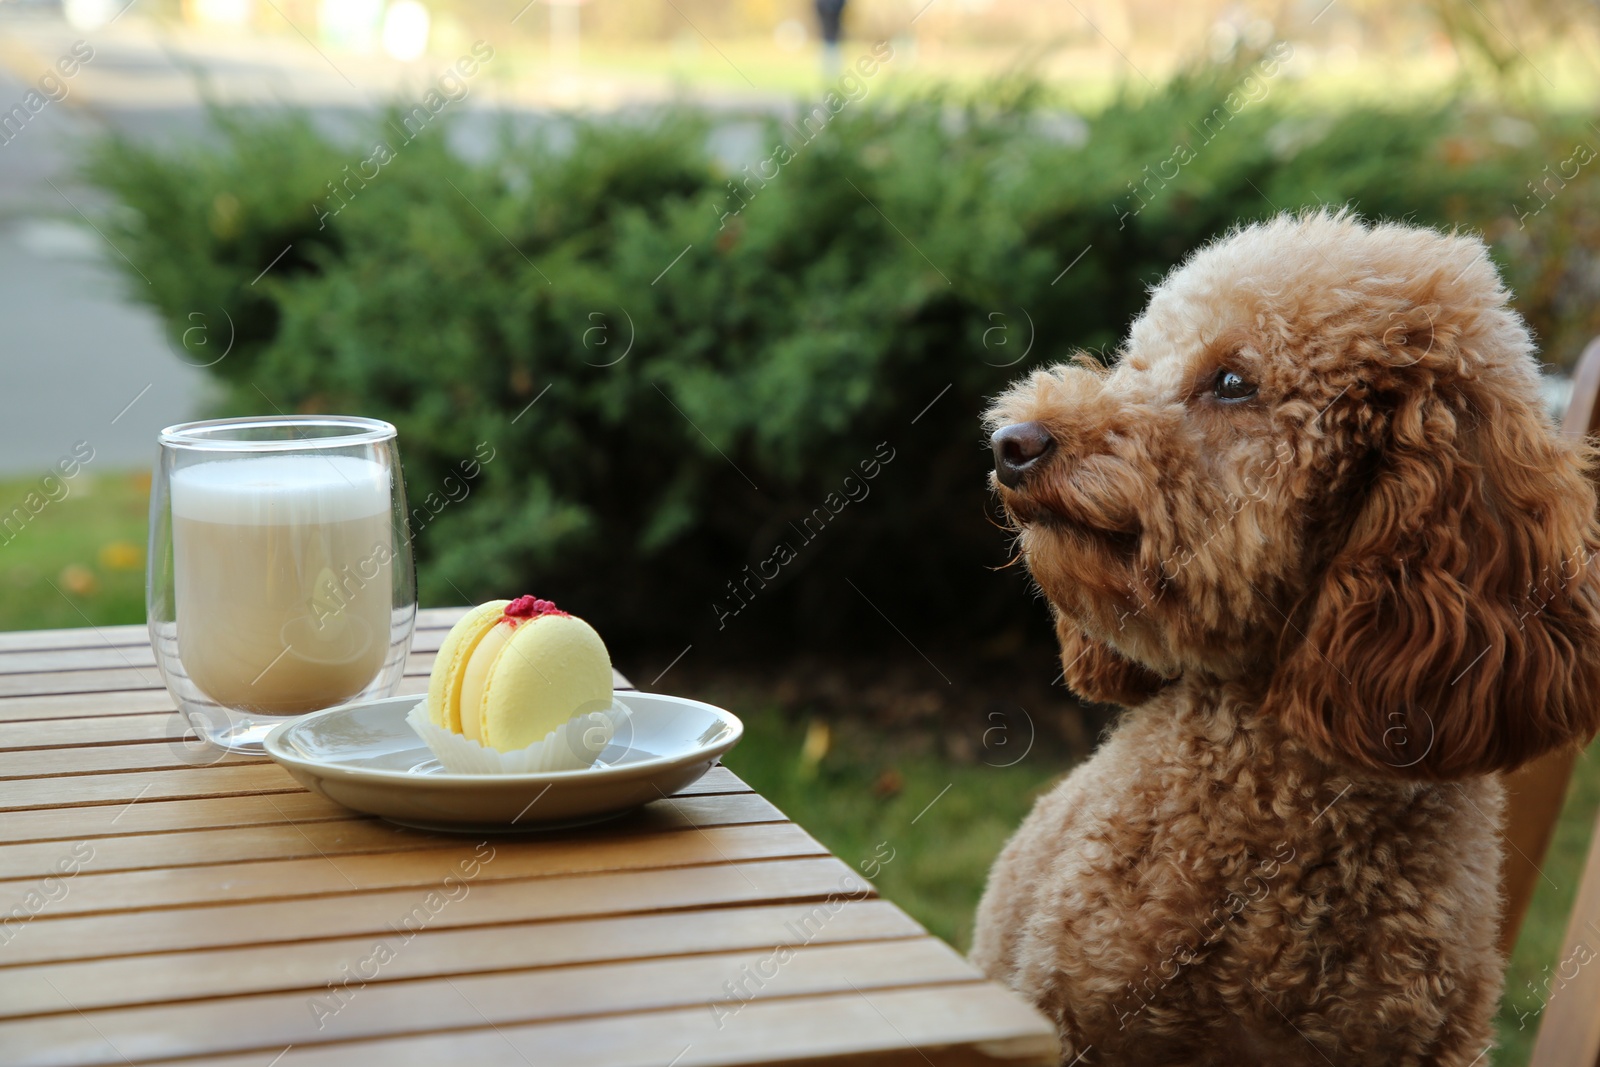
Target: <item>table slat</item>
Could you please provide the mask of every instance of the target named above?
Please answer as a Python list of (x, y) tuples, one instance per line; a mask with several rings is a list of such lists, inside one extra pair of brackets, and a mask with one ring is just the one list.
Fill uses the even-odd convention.
[[(0, 698), (0, 723), (15, 723), (29, 721), (58, 721), (79, 717), (102, 717), (173, 712), (176, 707), (165, 690), (141, 689), (118, 692), (94, 693), (52, 693)], [(425, 681), (412, 692), (425, 692)], [(405, 679), (415, 685), (414, 680)]]
[(27, 750), (14, 752), (0, 752), (0, 782), (41, 778), (65, 779), (86, 774), (162, 770), (201, 766), (234, 766), (271, 764), (270, 757), (218, 751), (193, 738), (189, 743), (179, 740), (169, 742)]
[(387, 936), (395, 928), (449, 928), (534, 920), (546, 921), (827, 898), (831, 894), (870, 892), (858, 876), (836, 858), (824, 857), (656, 870), (645, 877), (633, 870), (510, 881), (468, 881), (469, 890), (452, 901), (432, 888), (407, 887), (321, 897), (163, 909), (140, 913), (135, 921), (122, 914), (49, 918), (48, 906), (30, 921), (5, 926), (4, 963), (14, 965), (359, 935)]
[[(343, 808), (346, 817), (302, 823), (284, 815), (276, 825), (219, 828), (73, 841), (52, 841), (0, 845), (0, 914), (11, 889), (3, 880), (38, 878), (56, 872), (63, 856), (81, 844), (77, 854), (88, 856), (79, 866), (97, 876), (119, 871), (178, 868), (371, 853), (437, 849), (450, 838), (408, 829), (371, 817), (357, 817)], [(709, 827), (765, 823), (789, 825), (777, 808), (753, 793), (658, 800), (627, 819), (623, 826), (637, 834), (655, 834)], [(539, 837), (542, 852), (559, 845), (584, 844), (586, 837), (566, 830)]]
[[(304, 791), (286, 771), (270, 764), (237, 764), (145, 772), (95, 774), (62, 778), (0, 782), (0, 812), (79, 805), (129, 805), (138, 802), (191, 798), (238, 796)], [(697, 795), (710, 792), (747, 791), (748, 787), (724, 768), (714, 767), (698, 781), (680, 791), (678, 795)]]
[(371, 819), (315, 794), (303, 792), (297, 793), (157, 801), (143, 799), (131, 806), (58, 807), (12, 812), (4, 815), (4, 838), (16, 848), (27, 842), (92, 840), (103, 837), (133, 835), (165, 831), (249, 826), (292, 821), (301, 824), (321, 820)]
[[(771, 949), (774, 945), (882, 941), (923, 936), (926, 931), (892, 904), (872, 899), (825, 904), (788, 904), (551, 923), (521, 923), (461, 929), (423, 929), (410, 935), (369, 936), (17, 967), (0, 967), (0, 1018), (301, 989), (322, 992), (352, 976), (374, 982), (690, 954)], [(381, 968), (362, 967), (380, 941), (395, 950)], [(71, 996), (71, 1009), (56, 990)]]
[(88, 626), (40, 630), (0, 632), (0, 651), (35, 650), (130, 646), (148, 642), (147, 626), (140, 624), (110, 626)]
[[(143, 910), (214, 903), (294, 899), (402, 887), (429, 891), (461, 880), (461, 870), (470, 865), (480, 844), (438, 848), (437, 841), (412, 840), (412, 852), (351, 852), (301, 858), (97, 874), (91, 856), (72, 880), (69, 892), (49, 909), (52, 916)], [(497, 848), (473, 879), (473, 884), (615, 870), (641, 870), (722, 863), (736, 865), (755, 860), (828, 855), (823, 847), (792, 823), (721, 826), (587, 840), (552, 841), (535, 849)], [(359, 838), (400, 833), (367, 822), (313, 824), (304, 828), (300, 851), (318, 848), (314, 835)], [(0, 901), (21, 895), (14, 886), (11, 893), (0, 887)]]
[(0, 812), (67, 805), (130, 804), (137, 801), (302, 791), (300, 786), (283, 769), (269, 762), (142, 772), (94, 774), (60, 778), (0, 781)]
[[(869, 1064), (874, 1067), (1041, 1067), (1059, 1062), (1056, 1040), (1040, 1030), (1038, 1014), (992, 983), (846, 993), (754, 1001), (719, 1030), (716, 1018), (702, 1005), (627, 1019), (604, 1017), (547, 1024), (496, 1027), (292, 1049), (273, 1067), (346, 1067), (376, 1063), (388, 1067), (436, 1067), (440, 1064), (469, 1063), (476, 1067), (580, 1064), (586, 1067), (711, 1067)], [(284, 1050), (280, 1045), (263, 1058), (261, 1052), (184, 1061), (185, 1067), (259, 1067)], [(160, 1060), (149, 1067), (179, 1067)]]
[(166, 710), (116, 715), (7, 721), (0, 721), (0, 753), (28, 750), (179, 741), (188, 733), (188, 722), (169, 704)]
[[(319, 998), (300, 992), (136, 1008), (98, 1010), (86, 1018), (77, 1013), (0, 1023), (0, 1043), (14, 1067), (64, 1067), (192, 1053), (215, 1053), (388, 1035), (397, 1032), (512, 1025), (538, 1020), (633, 1013), (694, 1005), (709, 1013), (719, 1003), (731, 1020), (746, 999), (836, 992), (841, 972), (859, 989), (973, 981), (981, 975), (942, 942), (926, 937), (897, 944), (893, 953), (872, 944), (800, 946), (770, 979), (746, 979), (747, 967), (760, 966), (764, 953), (674, 957), (566, 967), (556, 971), (518, 972), (367, 985), (341, 997), (329, 991)], [(736, 998), (725, 990), (725, 984), (742, 982), (749, 995)]]

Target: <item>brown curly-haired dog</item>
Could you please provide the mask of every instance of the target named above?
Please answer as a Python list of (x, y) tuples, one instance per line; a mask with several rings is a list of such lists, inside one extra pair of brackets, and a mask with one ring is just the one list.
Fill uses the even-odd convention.
[(1000, 397), (990, 412), (998, 489), (1034, 579), (1055, 610), (1067, 682), (1083, 696), (1130, 709), (1093, 757), (1045, 795), (998, 859), (979, 910), (972, 958), (989, 973), (1033, 1000), (1060, 1025), (1067, 1064), (1469, 1065), (1484, 1062), (1504, 964), (1497, 950), (1502, 789), (1495, 773), (1594, 734), (1600, 715), (1600, 541), (1584, 449), (1558, 436), (1542, 407), (1530, 337), (1479, 240), (1323, 212), (1244, 228), (1197, 253), (1155, 290), (1111, 371), (1088, 359), (1035, 374)]

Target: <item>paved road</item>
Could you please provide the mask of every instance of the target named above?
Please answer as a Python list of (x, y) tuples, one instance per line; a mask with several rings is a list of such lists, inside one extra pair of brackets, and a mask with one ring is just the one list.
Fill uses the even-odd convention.
[(81, 440), (95, 448), (95, 468), (146, 467), (153, 456), (155, 435), (161, 427), (193, 416), (201, 409), (206, 388), (202, 373), (179, 362), (168, 349), (155, 316), (122, 296), (121, 280), (106, 267), (95, 238), (64, 222), (24, 216), (0, 223), (0, 475), (30, 474), (51, 466)]
[[(54, 102), (35, 115), (11, 141), (0, 145), (0, 476), (35, 473), (55, 463), (81, 440), (94, 446), (97, 468), (148, 466), (156, 432), (164, 425), (191, 417), (204, 406), (204, 375), (173, 357), (154, 315), (126, 298), (122, 280), (105, 262), (110, 249), (81, 221), (62, 194), (81, 200), (81, 192), (70, 183), (74, 143), (94, 131), (95, 121), (78, 108)], [(30, 87), (9, 70), (0, 69), (0, 111), (20, 102)]]
[(0, 132), (0, 476), (34, 474), (54, 464), (81, 440), (93, 445), (97, 469), (148, 467), (160, 427), (203, 414), (209, 394), (206, 374), (180, 359), (156, 316), (139, 302), (118, 265), (118, 253), (85, 220), (105, 205), (73, 179), (81, 143), (113, 125), (155, 136), (200, 129), (196, 103), (173, 92), (185, 82), (151, 30), (133, 20), (94, 32), (75, 32), (49, 7), (8, 5), (0, 11), (0, 119), (7, 116), (78, 41), (87, 39), (93, 59), (65, 81), (66, 99), (52, 100), (18, 127), (15, 119)]

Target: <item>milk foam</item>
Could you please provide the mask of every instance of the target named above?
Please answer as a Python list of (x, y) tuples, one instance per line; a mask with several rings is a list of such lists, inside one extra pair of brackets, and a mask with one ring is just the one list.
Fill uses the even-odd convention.
[(256, 455), (245, 458), (201, 462), (173, 471), (170, 482), (173, 517), (220, 524), (263, 525), (339, 522), (384, 513), (390, 508), (390, 472), (380, 463), (359, 457), (331, 455)]

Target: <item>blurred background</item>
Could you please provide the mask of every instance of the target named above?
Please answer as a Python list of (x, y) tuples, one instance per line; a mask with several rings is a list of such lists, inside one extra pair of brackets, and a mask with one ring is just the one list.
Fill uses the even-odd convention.
[[(0, 629), (142, 623), (148, 470), (159, 428), (188, 418), (316, 410), (383, 417), (399, 426), (424, 606), (535, 592), (593, 620), (637, 684), (718, 700), (745, 716), (751, 731), (728, 763), (842, 856), (871, 855), (877, 841), (909, 842), (876, 878), (883, 892), (962, 948), (988, 863), (1041, 789), (1091, 749), (1110, 712), (1080, 705), (1060, 685), (1047, 616), (1014, 563), (984, 485), (989, 458), (977, 420), (986, 400), (1016, 376), (1085, 348), (1110, 357), (1148, 287), (1189, 251), (1238, 222), (1319, 204), (1483, 234), (1541, 342), (1551, 410), (1563, 410), (1567, 371), (1600, 325), (1600, 12), (1589, 0), (1195, 2), (1080, 0), (3, 0), (0, 4)], [(1521, 1063), (1533, 1036), (1600, 793), (1593, 760), (1583, 760), (1508, 982), (1498, 1062)]]

